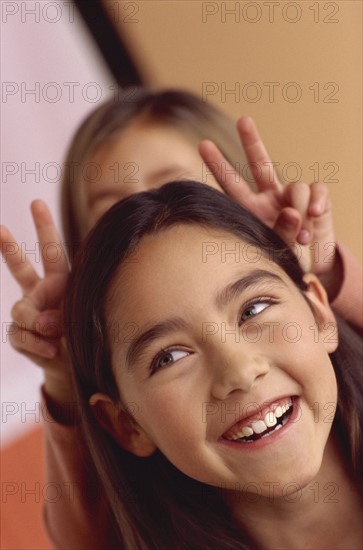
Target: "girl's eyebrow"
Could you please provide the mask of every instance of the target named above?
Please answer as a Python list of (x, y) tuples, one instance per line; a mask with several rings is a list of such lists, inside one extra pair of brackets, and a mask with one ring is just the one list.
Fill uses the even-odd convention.
[[(127, 351), (126, 358), (126, 364), (130, 372), (134, 363), (143, 350), (154, 341), (166, 335), (179, 330), (188, 329), (189, 325), (182, 317), (175, 317), (159, 323), (151, 327), (133, 340)], [(216, 304), (219, 310), (231, 301), (243, 291), (252, 286), (262, 283), (266, 283), (276, 286), (276, 282), (285, 287), (287, 286), (280, 276), (271, 272), (264, 270), (254, 270), (254, 271), (232, 283), (219, 292), (216, 297)]]
[(144, 348), (151, 344), (155, 340), (159, 339), (165, 335), (178, 330), (187, 329), (189, 324), (183, 319), (179, 317), (175, 317), (159, 323), (153, 326), (134, 339), (128, 349), (126, 356), (126, 363), (130, 371), (133, 364)]
[(248, 288), (262, 283), (273, 284), (275, 287), (277, 282), (287, 288), (287, 286), (283, 279), (278, 275), (269, 271), (260, 269), (254, 271), (232, 283), (217, 294), (215, 303), (218, 309), (220, 309), (231, 301), (242, 292)]

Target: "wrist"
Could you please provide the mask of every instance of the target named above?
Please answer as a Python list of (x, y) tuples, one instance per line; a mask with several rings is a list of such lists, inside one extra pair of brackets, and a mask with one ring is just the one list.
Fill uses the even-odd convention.
[(72, 425), (77, 422), (75, 405), (76, 403), (72, 390), (72, 386), (70, 376), (66, 375), (59, 376), (55, 376), (46, 372), (45, 375), (44, 384), (42, 387), (42, 393), (46, 406), (51, 417), (57, 422), (66, 425)]
[(336, 298), (340, 291), (342, 285), (344, 273), (343, 264), (338, 248), (335, 249), (334, 261), (332, 267), (326, 272), (318, 276), (325, 289), (327, 293), (329, 301), (332, 302)]
[(47, 392), (45, 386), (42, 386), (42, 392), (43, 398), (48, 414), (48, 421), (55, 422), (67, 426), (75, 426), (78, 422), (78, 415), (75, 400), (61, 401), (57, 401), (52, 398)]

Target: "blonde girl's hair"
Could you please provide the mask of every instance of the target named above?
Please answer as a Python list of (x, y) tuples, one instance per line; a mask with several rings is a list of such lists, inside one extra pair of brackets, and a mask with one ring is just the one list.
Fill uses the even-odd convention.
[(210, 139), (220, 148), (229, 162), (241, 173), (247, 166), (234, 122), (219, 109), (191, 93), (175, 89), (160, 91), (152, 91), (145, 88), (132, 88), (119, 93), (119, 97), (109, 100), (93, 111), (83, 122), (72, 139), (65, 161), (61, 193), (61, 208), (64, 236), (71, 260), (88, 230), (87, 196), (86, 187), (87, 182), (99, 180), (102, 175), (102, 167), (91, 161), (93, 156), (101, 147), (113, 142), (128, 125), (137, 118), (142, 118), (145, 122), (169, 126), (181, 132), (195, 147), (202, 139)]

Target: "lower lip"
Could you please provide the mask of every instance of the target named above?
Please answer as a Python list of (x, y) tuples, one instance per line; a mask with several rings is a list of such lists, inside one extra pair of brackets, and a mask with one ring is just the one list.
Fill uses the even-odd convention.
[(293, 408), (292, 413), (287, 423), (281, 428), (276, 431), (272, 432), (268, 437), (264, 437), (249, 443), (240, 443), (232, 441), (222, 438), (218, 441), (227, 446), (240, 451), (246, 452), (250, 451), (251, 452), (259, 450), (276, 442), (287, 434), (288, 431), (293, 428), (296, 422), (301, 415), (300, 406), (300, 401), (298, 397), (293, 397), (292, 400), (293, 404)]

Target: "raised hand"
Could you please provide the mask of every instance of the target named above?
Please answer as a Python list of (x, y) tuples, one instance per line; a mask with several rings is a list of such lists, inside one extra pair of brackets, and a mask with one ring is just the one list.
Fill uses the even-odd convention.
[(22, 290), (23, 294), (22, 298), (13, 305), (12, 312), (13, 324), (9, 333), (9, 340), (15, 349), (29, 358), (38, 365), (44, 368), (45, 376), (45, 388), (49, 396), (56, 401), (61, 403), (70, 399), (69, 360), (63, 335), (61, 308), (69, 272), (67, 256), (49, 210), (44, 202), (37, 200), (32, 203), (32, 213), (37, 232), (44, 270), (44, 278), (40, 277), (10, 232), (6, 227), (1, 226), (0, 235), (1, 251), (10, 271)]
[(331, 203), (326, 185), (321, 183), (314, 183), (310, 185), (300, 182), (282, 185), (252, 119), (248, 117), (241, 117), (237, 123), (237, 127), (256, 186), (256, 191), (234, 170), (214, 143), (206, 139), (200, 144), (199, 152), (220, 185), (229, 196), (250, 210), (267, 225), (275, 230), (286, 243), (293, 248), (303, 268), (312, 272), (325, 279), (328, 286), (332, 273), (338, 274), (340, 264), (336, 252)]

